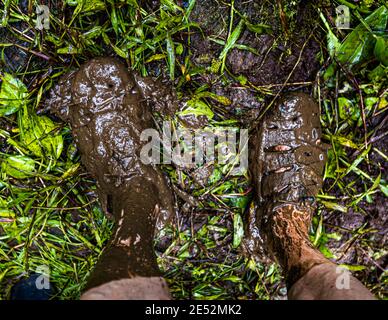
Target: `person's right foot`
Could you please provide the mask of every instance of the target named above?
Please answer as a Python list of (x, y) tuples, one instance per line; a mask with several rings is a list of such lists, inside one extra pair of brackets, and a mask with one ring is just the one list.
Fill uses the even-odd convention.
[(146, 165), (141, 161), (140, 152), (146, 142), (141, 141), (140, 136), (143, 130), (153, 127), (151, 112), (145, 103), (145, 99), (134, 77), (118, 60), (111, 58), (96, 58), (81, 66), (80, 70), (65, 77), (53, 91), (49, 102), (52, 111), (66, 121), (70, 122), (74, 136), (82, 157), (82, 162), (97, 182), (99, 197), (107, 211), (115, 217), (116, 225), (110, 244), (99, 261), (88, 283), (89, 288), (111, 281), (138, 276), (147, 277), (160, 275), (153, 247), (153, 238), (156, 221), (162, 216), (170, 216), (173, 212), (173, 195), (161, 172), (152, 165)]
[(255, 221), (267, 248), (283, 268), (287, 277), (288, 287), (313, 266), (321, 263), (328, 262), (321, 253), (312, 246), (308, 236), (312, 215), (316, 207), (315, 197), (322, 186), (322, 179), (325, 157), (325, 152), (321, 144), (321, 133), (319, 115), (319, 107), (307, 94), (295, 93), (282, 97), (265, 116), (263, 122), (257, 130), (251, 141), (253, 145), (251, 154), (250, 167), (255, 186), (259, 209)]

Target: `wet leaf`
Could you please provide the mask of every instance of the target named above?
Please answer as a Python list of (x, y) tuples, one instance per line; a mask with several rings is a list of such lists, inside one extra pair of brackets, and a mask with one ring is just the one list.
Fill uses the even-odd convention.
[(230, 99), (226, 98), (228, 97), (221, 96), (211, 92), (205, 91), (207, 92), (202, 92), (195, 95), (198, 98), (210, 98), (224, 105), (230, 105), (231, 103)]
[(388, 65), (388, 38), (378, 37), (376, 43), (374, 50), (374, 54), (377, 59), (385, 66), (387, 67)]
[(67, 178), (72, 176), (76, 173), (80, 166), (80, 163), (77, 163), (73, 165), (68, 169), (66, 171), (61, 177), (60, 179), (63, 180), (67, 179)]
[(240, 245), (241, 242), (244, 235), (243, 224), (243, 222), (240, 214), (235, 214), (233, 218), (233, 226), (234, 230), (233, 239), (233, 247), (236, 248)]
[(4, 221), (4, 218), (12, 219), (15, 218), (15, 214), (14, 211), (7, 209), (0, 209), (0, 218), (3, 218), (1, 219), (0, 220), (0, 222), (10, 222), (13, 220), (9, 221)]
[(376, 83), (380, 82), (388, 73), (388, 66), (386, 67), (381, 64), (374, 69), (368, 73), (368, 79)]
[(2, 82), (0, 94), (0, 116), (6, 116), (12, 114), (16, 112), (24, 105), (25, 105), (28, 94), (26, 86), (19, 80), (13, 77), (8, 73), (4, 73), (4, 75), (2, 78)]
[[(374, 46), (376, 41), (372, 33), (361, 23), (347, 36), (339, 48), (337, 54), (337, 59), (340, 63), (351, 67), (370, 58), (373, 53)], [(384, 31), (387, 25), (388, 13), (388, 8), (381, 6), (365, 19), (365, 23), (374, 31)]]
[(2, 168), (5, 172), (7, 174), (15, 178), (19, 179), (23, 179), (29, 177), (34, 172), (35, 168), (35, 164), (34, 160), (26, 156), (23, 156), (18, 155), (14, 156), (9, 156), (2, 164)]
[(330, 26), (322, 12), (319, 13), (320, 17), (322, 20), (327, 30), (327, 46), (329, 53), (330, 57), (333, 57), (337, 51), (341, 44), (340, 42), (331, 29)]
[(114, 45), (112, 45), (112, 47), (116, 54), (121, 57), (125, 59), (129, 57), (128, 56), (127, 52), (126, 52), (120, 48)]
[(388, 186), (384, 184), (380, 184), (379, 187), (380, 189), (387, 198), (388, 196)]
[(35, 155), (42, 158), (49, 157), (52, 159), (58, 159), (63, 149), (63, 139), (61, 134), (56, 132), (57, 126), (51, 119), (46, 116), (37, 116), (34, 112), (29, 112), (27, 107), (24, 107), (19, 117), (19, 127), (21, 135), (21, 142)]
[(244, 210), (247, 206), (250, 200), (250, 197), (244, 196), (238, 196), (230, 198), (230, 202), (231, 206), (239, 208)]
[(220, 60), (224, 59), (228, 53), (232, 48), (236, 42), (238, 40), (245, 25), (244, 20), (240, 20), (240, 21), (230, 36), (227, 40), (227, 41), (224, 48), (219, 57)]
[(230, 281), (234, 283), (238, 283), (242, 281), (242, 279), (240, 277), (233, 275), (226, 277), (221, 280), (226, 281)]
[(259, 35), (264, 34), (268, 34), (272, 33), (272, 29), (271, 26), (264, 24), (253, 24), (248, 21), (248, 20), (245, 20), (245, 23), (248, 30)]
[(164, 54), (156, 54), (154, 55), (153, 55), (144, 62), (147, 63), (148, 63), (159, 60), (163, 59), (167, 56)]
[(208, 105), (204, 102), (198, 99), (190, 99), (192, 100), (187, 101), (186, 105), (187, 107), (182, 111), (178, 112), (178, 115), (182, 116), (193, 115), (197, 117), (200, 116), (205, 116), (209, 119), (212, 119), (214, 116), (214, 114)]
[(174, 44), (173, 42), (170, 34), (168, 34), (166, 40), (167, 58), (169, 69), (169, 75), (171, 80), (174, 80), (175, 78), (175, 53)]
[(348, 211), (347, 207), (344, 206), (337, 203), (330, 202), (321, 200), (321, 203), (327, 208), (332, 210), (336, 210), (345, 213), (349, 212)]
[(354, 110), (354, 106), (352, 101), (344, 97), (339, 97), (338, 100), (338, 105), (339, 115), (341, 119), (347, 119), (351, 118), (352, 115)]
[(361, 265), (353, 265), (341, 264), (338, 266), (348, 269), (349, 271), (353, 271), (353, 272), (357, 271), (361, 271), (366, 269), (366, 267)]
[(189, 17), (196, 3), (196, 0), (189, 0), (189, 2), (188, 0), (189, 4), (186, 10), (186, 16)]
[(78, 48), (72, 45), (68, 45), (68, 46), (57, 49), (57, 53), (60, 54), (70, 54), (70, 55), (74, 54), (78, 54), (82, 53), (82, 48)]
[(363, 161), (370, 151), (371, 149), (371, 145), (369, 145), (367, 149), (366, 149), (353, 161), (352, 165), (348, 168), (344, 174), (344, 176), (348, 174), (350, 172), (356, 169), (359, 164)]
[(169, 0), (161, 0), (161, 3), (165, 8), (166, 9), (172, 12), (176, 12), (179, 11), (184, 12), (184, 10), (180, 7), (173, 2), (175, 1)]
[(67, 0), (66, 3), (71, 6), (77, 6), (76, 10), (85, 13), (96, 11), (106, 10), (105, 9), (106, 7), (104, 1), (100, 0)]
[(341, 136), (332, 136), (333, 140), (344, 146), (349, 147), (354, 149), (358, 149), (358, 147), (354, 142), (350, 140), (345, 137)]

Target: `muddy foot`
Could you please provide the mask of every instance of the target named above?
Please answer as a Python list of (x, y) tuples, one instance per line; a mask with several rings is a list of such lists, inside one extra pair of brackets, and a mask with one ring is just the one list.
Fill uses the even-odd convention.
[(140, 151), (145, 143), (140, 140), (140, 134), (145, 129), (153, 127), (150, 110), (144, 102), (147, 98), (141, 93), (149, 91), (144, 90), (146, 82), (142, 82), (140, 87), (132, 74), (117, 60), (110, 58), (96, 58), (81, 66), (80, 70), (64, 77), (58, 86), (52, 91), (51, 108), (58, 116), (70, 122), (76, 142), (81, 153), (83, 164), (96, 180), (100, 199), (105, 209), (115, 217), (116, 225), (110, 244), (102, 256), (89, 282), (88, 287), (94, 287), (108, 281), (137, 276), (157, 276), (159, 272), (153, 248), (153, 237), (157, 219), (167, 221), (173, 210), (173, 197), (162, 173), (153, 166), (143, 164), (140, 158)]
[(313, 266), (328, 261), (310, 243), (308, 236), (312, 215), (316, 207), (315, 197), (322, 186), (322, 175), (324, 166), (325, 152), (320, 143), (321, 133), (319, 118), (319, 108), (310, 97), (304, 94), (299, 93), (288, 95), (282, 98), (267, 115), (251, 141), (255, 144), (251, 156), (251, 172), (253, 177), (258, 198), (258, 212), (255, 220), (263, 238), (266, 247), (283, 268), (287, 276), (288, 285), (290, 285)]

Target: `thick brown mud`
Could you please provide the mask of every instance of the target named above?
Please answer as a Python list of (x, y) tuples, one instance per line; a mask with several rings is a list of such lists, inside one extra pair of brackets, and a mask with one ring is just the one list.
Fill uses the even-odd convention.
[[(314, 29), (318, 26), (319, 20), (316, 8), (319, 4), (308, 1), (296, 1), (292, 4), (287, 4), (281, 1), (253, 1), (235, 0), (234, 5), (235, 10), (234, 29), (242, 16), (249, 24), (244, 29), (236, 44), (244, 45), (246, 49), (233, 48), (227, 58), (227, 67), (235, 75), (243, 75), (251, 82), (256, 85), (282, 84), (288, 79), (289, 83), (309, 81), (313, 79), (319, 66), (317, 56), (319, 45), (311, 36)], [(192, 46), (194, 53), (194, 60), (197, 64), (205, 65), (217, 58), (223, 48), (213, 40), (227, 39), (229, 27), (229, 21), (224, 18), (229, 17), (231, 9), (229, 3), (216, 0), (214, 1), (198, 0), (190, 18), (201, 26), (203, 33), (192, 36)], [(265, 27), (259, 28), (251, 28), (252, 25)]]
[(322, 186), (322, 178), (325, 160), (325, 151), (321, 144), (321, 131), (319, 119), (319, 108), (309, 95), (299, 93), (287, 94), (277, 101), (271, 111), (267, 114), (251, 140), (250, 168), (256, 195), (258, 210), (251, 215), (249, 224), (251, 231), (247, 241), (251, 253), (259, 252), (256, 248), (262, 241), (271, 255), (279, 262), (287, 275), (288, 284), (290, 285), (314, 265), (326, 261), (322, 254), (311, 245), (308, 235), (313, 213), (316, 208), (316, 202), (314, 198)]
[[(245, 126), (250, 126), (251, 122), (257, 117), (273, 95), (281, 91), (302, 91), (308, 93), (319, 69), (320, 65), (319, 60), (320, 44), (316, 37), (320, 33), (318, 12), (317, 7), (323, 6), (322, 1), (315, 2), (299, 0), (289, 3), (282, 1), (253, 1), (235, 0), (234, 5), (234, 16), (231, 31), (235, 30), (242, 18), (246, 22), (236, 43), (236, 47), (232, 48), (226, 56), (225, 67), (226, 72), (222, 78), (217, 74), (208, 73), (195, 76), (194, 80), (207, 85), (211, 91), (219, 95), (227, 97), (231, 102), (230, 106), (219, 106), (226, 111), (224, 116), (236, 118)], [(231, 9), (230, 2), (198, 0), (190, 16), (191, 20), (199, 25), (201, 29), (193, 29), (190, 38), (191, 61), (195, 66), (213, 70), (230, 35), (230, 17)]]
[(254, 182), (260, 202), (274, 196), (277, 201), (299, 202), (302, 197), (315, 197), (322, 185), (322, 178), (325, 156), (325, 151), (321, 143), (320, 111), (318, 106), (309, 95), (299, 93), (290, 93), (279, 99), (260, 125), (256, 133), (251, 140), (251, 150), (253, 151), (251, 161)]
[[(93, 287), (108, 281), (137, 276), (154, 276), (159, 274), (153, 247), (153, 239), (156, 222), (166, 222), (174, 211), (172, 194), (163, 174), (151, 165), (144, 165), (140, 158), (140, 152), (145, 143), (140, 140), (142, 130), (154, 127), (150, 108), (146, 102), (153, 103), (157, 109), (169, 107), (173, 111), (174, 103), (174, 95), (168, 93), (167, 89), (151, 79), (141, 79), (129, 73), (125, 66), (113, 58), (98, 58), (90, 61), (81, 67), (79, 71), (66, 75), (53, 91), (49, 102), (52, 112), (71, 124), (73, 135), (80, 151), (83, 164), (97, 182), (99, 198), (105, 210), (115, 218), (116, 224), (111, 241), (98, 263), (87, 287)], [(157, 100), (158, 93), (162, 95), (163, 99)]]

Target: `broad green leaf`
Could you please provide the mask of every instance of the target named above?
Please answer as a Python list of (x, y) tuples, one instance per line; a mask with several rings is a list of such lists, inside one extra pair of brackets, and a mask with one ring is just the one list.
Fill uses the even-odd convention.
[(322, 12), (319, 13), (320, 17), (324, 24), (327, 30), (327, 47), (331, 58), (332, 57), (333, 57), (337, 51), (341, 44), (340, 43), (338, 39), (333, 32), (330, 27), (330, 26)]
[(2, 78), (2, 82), (0, 94), (0, 116), (8, 115), (12, 114), (16, 112), (26, 103), (26, 99), (28, 95), (28, 92), (26, 87), (21, 81), (7, 73), (6, 72)]
[(35, 164), (34, 160), (26, 156), (23, 156), (18, 155), (14, 156), (9, 156), (2, 164), (2, 168), (5, 172), (7, 174), (15, 178), (19, 179), (23, 179), (29, 177), (34, 172), (35, 168)]
[(381, 64), (368, 73), (368, 79), (376, 83), (380, 82), (382, 79), (388, 75), (388, 66), (386, 67)]
[[(337, 54), (337, 59), (340, 63), (351, 67), (370, 58), (372, 55), (376, 40), (373, 34), (361, 23), (345, 38), (345, 39), (339, 48)], [(364, 20), (372, 31), (384, 31), (386, 27), (388, 18), (388, 8), (382, 6), (377, 9)]]
[(59, 158), (63, 148), (63, 140), (62, 135), (56, 132), (57, 126), (51, 119), (46, 116), (38, 116), (32, 112), (28, 112), (28, 108), (25, 106), (19, 115), (19, 127), (21, 135), (20, 140), (33, 154), (39, 157), (50, 157), (55, 160)]
[(192, 99), (188, 101), (187, 100), (186, 107), (184, 110), (177, 113), (178, 115), (183, 116), (189, 115), (200, 116), (202, 115), (207, 117), (208, 119), (212, 119), (214, 116), (214, 114), (208, 105), (204, 102), (198, 99)]
[(350, 119), (353, 112), (354, 106), (351, 100), (348, 99), (344, 97), (339, 97), (338, 100), (338, 105), (339, 115), (341, 119)]
[(377, 59), (385, 66), (387, 67), (388, 65), (388, 38), (378, 37), (376, 43), (374, 50), (374, 54)]
[(243, 209), (245, 209), (249, 202), (250, 198), (246, 196), (237, 196), (229, 199), (232, 206), (237, 207)]
[(169, 0), (161, 0), (161, 4), (167, 9), (172, 12), (180, 11), (183, 12), (185, 11), (174, 2), (175, 1)]

